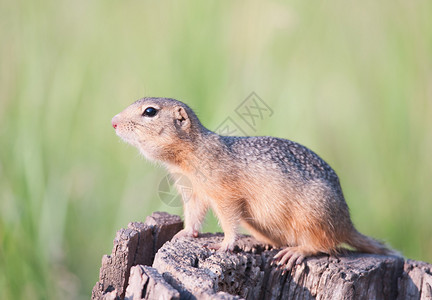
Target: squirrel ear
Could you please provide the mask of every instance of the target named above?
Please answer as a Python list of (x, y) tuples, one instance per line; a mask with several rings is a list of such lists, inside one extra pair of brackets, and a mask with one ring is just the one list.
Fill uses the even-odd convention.
[(184, 130), (185, 130), (189, 129), (191, 124), (190, 119), (186, 111), (183, 107), (180, 106), (175, 108), (175, 122), (176, 126)]

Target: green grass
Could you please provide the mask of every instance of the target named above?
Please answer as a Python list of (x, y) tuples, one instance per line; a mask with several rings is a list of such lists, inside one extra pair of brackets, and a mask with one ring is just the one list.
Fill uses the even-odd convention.
[[(432, 261), (432, 217), (432, 158), (432, 5), (430, 1), (337, 1), (315, 2), (294, 1), (289, 4), (279, 1), (258, 2), (216, 1), (153, 2), (149, 1), (0, 1), (0, 279), (0, 299), (88, 299), (93, 285), (97, 280), (102, 255), (110, 252), (115, 231), (131, 221), (140, 221), (157, 209), (181, 214), (181, 209), (167, 207), (157, 197), (157, 187), (166, 171), (140, 158), (137, 150), (119, 141), (110, 125), (111, 117), (142, 96), (165, 96), (177, 98), (190, 104), (209, 128), (216, 128), (228, 115), (244, 127), (234, 110), (253, 90), (274, 110), (274, 114), (261, 122), (255, 134), (285, 137), (309, 146), (331, 164), (338, 173), (355, 223), (361, 232), (385, 240), (409, 258)], [(205, 230), (219, 230), (214, 219), (209, 218)]]

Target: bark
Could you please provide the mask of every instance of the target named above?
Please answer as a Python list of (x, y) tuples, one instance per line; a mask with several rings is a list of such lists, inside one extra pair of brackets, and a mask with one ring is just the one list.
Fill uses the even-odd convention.
[(111, 255), (104, 255), (102, 259), (102, 265), (100, 272), (99, 280), (94, 287), (92, 293), (92, 299), (113, 299), (118, 298), (123, 299), (129, 279), (131, 267), (135, 265), (151, 265), (154, 259), (155, 253), (164, 243), (172, 238), (174, 234), (181, 230), (183, 225), (180, 217), (161, 212), (156, 212), (147, 218), (145, 223), (134, 222), (128, 224), (128, 229), (120, 229), (117, 233), (113, 243), (114, 245)]
[(405, 259), (401, 257), (365, 254), (352, 252), (337, 257), (324, 255), (307, 258), (304, 263), (284, 272), (271, 265), (271, 259), (277, 253), (277, 249), (269, 249), (248, 236), (241, 236), (233, 253), (219, 253), (205, 247), (206, 244), (220, 242), (223, 238), (223, 234), (204, 234), (197, 238), (184, 238), (174, 241), (168, 241), (182, 227), (181, 218), (164, 213), (155, 213), (144, 223), (132, 223), (117, 233), (112, 254), (103, 258), (99, 281), (93, 289), (92, 299), (180, 299), (412, 299), (432, 299), (432, 281), (431, 264)]

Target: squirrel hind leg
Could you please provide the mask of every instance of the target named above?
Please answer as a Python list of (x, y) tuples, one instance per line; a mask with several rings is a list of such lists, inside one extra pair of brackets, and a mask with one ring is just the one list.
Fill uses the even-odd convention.
[(240, 223), (242, 227), (248, 231), (256, 240), (264, 244), (270, 245), (273, 247), (278, 247), (285, 244), (283, 242), (279, 240), (275, 240), (275, 238), (273, 238), (268, 237), (270, 236), (269, 232), (266, 232), (262, 230), (260, 230), (255, 226), (254, 226), (250, 223), (249, 223), (244, 220), (243, 219)]

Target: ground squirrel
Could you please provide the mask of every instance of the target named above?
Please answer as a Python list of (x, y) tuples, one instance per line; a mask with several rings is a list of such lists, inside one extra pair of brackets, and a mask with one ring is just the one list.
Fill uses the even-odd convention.
[(272, 137), (247, 137), (221, 136), (205, 128), (191, 108), (178, 100), (163, 98), (144, 98), (135, 102), (113, 118), (112, 123), (117, 135), (127, 142), (138, 148), (143, 155), (150, 160), (162, 162), (171, 174), (181, 174), (190, 180), (193, 190), (191, 197), (184, 202), (185, 228), (177, 234), (176, 238), (183, 236), (198, 237), (200, 228), (209, 206), (213, 209), (218, 218), (225, 235), (222, 243), (211, 247), (223, 251), (233, 250), (239, 225), (243, 226), (258, 240), (276, 247), (283, 247), (274, 258), (277, 263), (288, 269), (303, 261), (305, 257), (320, 253), (337, 254), (342, 250), (341, 245), (346, 244), (362, 252), (381, 254), (394, 254), (394, 252), (381, 243), (358, 232), (351, 222), (349, 211), (342, 192), (338, 177), (332, 168), (316, 154), (307, 148), (293, 141)]

